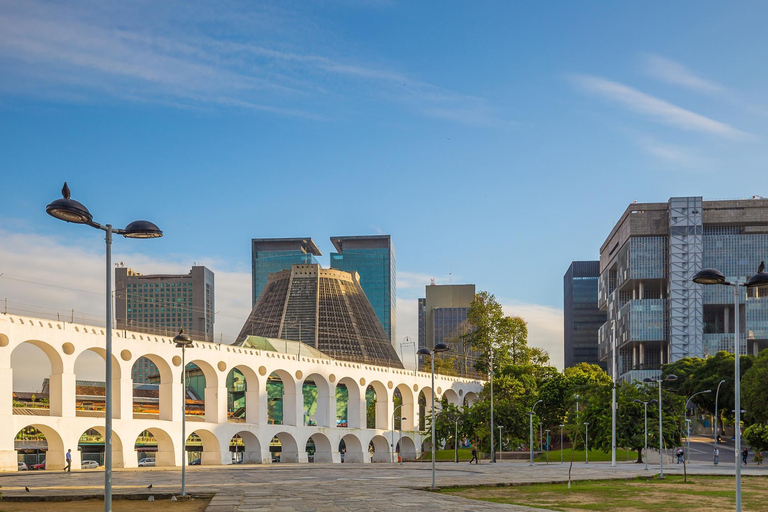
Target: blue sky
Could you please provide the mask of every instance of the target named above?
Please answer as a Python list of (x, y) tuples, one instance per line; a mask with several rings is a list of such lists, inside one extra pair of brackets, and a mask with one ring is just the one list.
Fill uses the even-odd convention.
[[(45, 215), (43, 206), (57, 197), (64, 179), (100, 221), (123, 225), (138, 217), (158, 223), (167, 236), (152, 242), (119, 241), (117, 255), (141, 272), (202, 261), (233, 285), (218, 289), (219, 305), (231, 308), (232, 331), (249, 298), (250, 237), (313, 236), (327, 259), (332, 235), (389, 233), (396, 244), (403, 314), (397, 336), (414, 336), (415, 301), (432, 276), (439, 282), (472, 282), (500, 297), (509, 311), (530, 316), (533, 341), (556, 352), (562, 300), (562, 277), (572, 259), (594, 259), (614, 222), (631, 201), (664, 201), (679, 194), (731, 199), (764, 193), (766, 118), (766, 5), (761, 2), (408, 2), (331, 0), (312, 2), (4, 2), (0, 4), (0, 232), (5, 239), (0, 274), (41, 281), (45, 264), (63, 265), (63, 272), (45, 278), (74, 289), (95, 270), (76, 263), (100, 256), (99, 235), (77, 226), (66, 226)], [(19, 290), (8, 279), (0, 281), (7, 295), (68, 310), (67, 301), (86, 301), (76, 294), (52, 303), (50, 288), (34, 285)]]

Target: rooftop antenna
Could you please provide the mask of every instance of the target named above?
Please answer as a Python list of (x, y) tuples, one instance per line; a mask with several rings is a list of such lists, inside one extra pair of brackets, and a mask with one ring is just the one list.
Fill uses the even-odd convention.
[(435, 286), (435, 280), (436, 282), (435, 278), (430, 278), (430, 286)]
[(449, 281), (451, 285), (452, 283), (452, 272), (449, 272)]

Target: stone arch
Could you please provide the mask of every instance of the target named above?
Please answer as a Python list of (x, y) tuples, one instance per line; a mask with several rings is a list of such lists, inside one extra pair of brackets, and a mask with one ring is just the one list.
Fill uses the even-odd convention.
[[(433, 391), (429, 386), (425, 386), (420, 389), (418, 400), (419, 424), (419, 430), (425, 430), (427, 423), (427, 417), (431, 414)], [(435, 403), (435, 407), (439, 407), (439, 396), (435, 395), (434, 397)]]
[[(30, 424), (19, 430), (14, 437), (14, 440), (27, 429), (35, 429), (41, 433), (44, 438), (45, 444), (39, 443), (40, 449), (44, 446), (45, 452), (45, 470), (53, 470), (62, 469), (65, 464), (65, 451), (63, 440), (57, 431), (47, 425), (39, 424)], [(16, 442), (17, 447), (20, 443)]]
[[(273, 440), (277, 439), (280, 445), (279, 454), (279, 462), (283, 463), (288, 462), (300, 462), (300, 458), (297, 443), (294, 437), (290, 433), (282, 431), (278, 433), (274, 436)], [(270, 443), (270, 451), (272, 451), (273, 443)]]
[(412, 388), (405, 384), (399, 384), (394, 390), (399, 391), (401, 398), (401, 406), (395, 415), (406, 419), (399, 421), (395, 420), (395, 424), (393, 428), (399, 427), (403, 430), (410, 431), (414, 430), (415, 421), (417, 421), (417, 415), (418, 411), (415, 407), (414, 396)]
[[(323, 427), (330, 427), (335, 425), (332, 419), (336, 415), (332, 410), (332, 406), (335, 401), (335, 396), (332, 400), (331, 386), (327, 379), (323, 376), (317, 373), (312, 373), (305, 378), (302, 382), (302, 396), (303, 400), (302, 407), (302, 425), (311, 425)], [(314, 385), (308, 385), (309, 381)]]
[(368, 454), (364, 452), (362, 444), (359, 438), (355, 435), (350, 433), (342, 437), (339, 444), (339, 450), (342, 454), (342, 461), (345, 463), (364, 463)]
[[(127, 407), (124, 408), (123, 400), (124, 393), (121, 387), (122, 371), (121, 365), (117, 356), (113, 352), (111, 366), (112, 376), (112, 417), (116, 419), (123, 417), (123, 412), (127, 413)], [(79, 351), (72, 355), (73, 359), (73, 373), (75, 376), (75, 385), (77, 382), (77, 376), (80, 371), (78, 365), (83, 363), (88, 365), (89, 361), (81, 361), (81, 357), (89, 353), (95, 354), (100, 357), (102, 362), (106, 362), (106, 349), (99, 347), (89, 347)], [(83, 401), (76, 403), (76, 410), (89, 411), (106, 411), (106, 402), (104, 398), (100, 399), (95, 399), (89, 402)], [(78, 380), (95, 380), (101, 382), (106, 381), (106, 363), (100, 368), (104, 370), (100, 375), (91, 379), (81, 378)], [(104, 397), (106, 394), (106, 386), (102, 389), (93, 389), (89, 394)], [(124, 397), (126, 401), (131, 401), (130, 394)]]
[[(80, 452), (81, 460), (97, 460), (101, 466), (104, 464), (106, 445), (104, 437), (106, 432), (104, 425), (100, 426), (94, 426), (87, 429), (82, 433), (79, 439), (78, 446)], [(112, 468), (122, 468), (126, 467), (125, 465), (123, 443), (119, 435), (113, 429), (112, 434)], [(89, 436), (88, 431), (96, 431), (101, 439), (101, 448), (98, 454), (98, 458), (91, 457), (87, 457), (85, 453), (96, 453), (91, 450), (86, 450), (86, 446), (99, 443), (98, 439), (85, 439)]]
[(446, 389), (443, 395), (443, 399), (448, 401), (449, 404), (456, 406), (461, 406), (461, 400), (457, 392), (453, 389)]
[[(180, 416), (180, 412), (173, 410), (173, 392), (174, 384), (173, 372), (169, 363), (158, 354), (146, 353), (140, 355), (133, 360), (131, 368), (131, 380), (129, 384), (132, 395), (133, 419), (157, 416), (161, 420), (171, 420)], [(160, 379), (159, 384), (151, 384), (140, 386), (133, 386), (133, 379), (137, 364), (142, 364), (145, 360), (151, 362), (154, 366)], [(179, 399), (179, 408), (182, 403)]]
[(476, 393), (472, 392), (466, 392), (463, 399), (463, 405), (466, 406), (471, 406), (478, 400), (478, 396)]
[(391, 458), (389, 442), (383, 435), (375, 435), (371, 440), (369, 444), (369, 453), (372, 447), (373, 452), (371, 456), (371, 462), (390, 462)]
[(150, 454), (154, 454), (156, 466), (161, 467), (172, 467), (177, 465), (175, 457), (175, 449), (173, 441), (171, 437), (164, 429), (157, 427), (150, 427), (139, 433), (134, 444), (134, 447), (137, 453), (137, 460), (139, 461), (143, 458), (153, 458)]
[[(40, 360), (47, 360), (50, 369), (46, 376), (46, 368), (41, 365), (42, 375), (48, 378), (47, 398), (48, 402), (48, 416), (64, 416), (73, 417), (75, 413), (75, 403), (76, 399), (75, 378), (74, 373), (64, 373), (64, 360), (58, 350), (48, 343), (40, 340), (30, 339), (16, 344), (9, 353), (7, 373), (11, 386), (6, 392), (10, 395), (19, 388), (13, 384), (13, 367), (19, 365), (13, 364), (14, 353), (20, 357), (24, 357), (25, 348), (16, 353), (21, 346), (35, 347), (44, 354), (45, 358)], [(40, 398), (41, 402), (46, 399), (45, 395), (46, 389), (41, 389), (41, 393), (35, 394), (36, 398)], [(39, 407), (39, 412), (43, 413), (44, 407)], [(13, 401), (8, 400), (9, 408)], [(33, 406), (37, 408), (36, 404), (29, 402)], [(31, 350), (39, 354), (35, 349)], [(8, 410), (9, 415), (12, 410)], [(22, 373), (17, 375), (21, 377)]]
[[(385, 430), (389, 428), (390, 416), (391, 409), (388, 391), (385, 385), (379, 381), (371, 381), (366, 389), (366, 428), (373, 428)], [(370, 390), (372, 390), (375, 396), (375, 405), (371, 405), (370, 400)]]
[(397, 451), (398, 455), (402, 461), (414, 461), (417, 457), (416, 446), (414, 442), (411, 438), (407, 436), (403, 436), (401, 440), (398, 440)]
[[(231, 369), (227, 375), (228, 419), (235, 422), (243, 422), (253, 424), (263, 424), (264, 420), (260, 414), (260, 405), (259, 401), (260, 393), (260, 384), (258, 374), (251, 368), (245, 365), (236, 365)], [(237, 389), (241, 386), (235, 384), (234, 379), (229, 379), (235, 375), (234, 371), (238, 371), (243, 377), (244, 381), (243, 390)], [(240, 401), (245, 410), (243, 414), (239, 413), (240, 405)]]
[[(219, 376), (217, 370), (208, 362), (202, 359), (193, 359), (186, 362), (187, 372), (187, 389), (185, 395), (191, 389), (197, 397), (204, 400), (205, 422), (216, 423), (225, 419), (226, 415), (226, 404), (223, 399), (224, 391), (220, 393), (219, 386)], [(190, 365), (196, 366), (199, 370), (190, 369)], [(201, 386), (200, 377), (200, 373), (205, 386)], [(222, 400), (218, 400), (221, 396)]]
[[(337, 392), (335, 397), (337, 404), (337, 426), (353, 428), (365, 428), (366, 408), (366, 403), (363, 396), (361, 398), (361, 391), (359, 383), (350, 377), (345, 377), (340, 379), (336, 387)], [(342, 389), (346, 389), (346, 408), (344, 408), (342, 399), (344, 399)], [(345, 425), (343, 420), (346, 420)]]
[(293, 425), (297, 425), (297, 405), (296, 400), (297, 396), (296, 387), (296, 383), (293, 376), (288, 371), (278, 369), (271, 372), (267, 380), (267, 412), (268, 422), (272, 424)]
[[(196, 429), (188, 435), (187, 442), (193, 434), (196, 434), (200, 439), (202, 443), (202, 453), (200, 458), (202, 465), (218, 465), (222, 464), (222, 458), (220, 444), (217, 436), (207, 429)], [(188, 449), (185, 445), (185, 451)]]
[[(310, 436), (305, 444), (307, 454), (307, 458), (313, 462), (324, 463), (328, 463), (333, 462), (333, 450), (332, 445), (327, 436), (322, 433), (318, 432)], [(310, 446), (312, 449), (310, 454)]]
[[(261, 444), (258, 438), (253, 432), (247, 431), (238, 431), (232, 438), (229, 443), (230, 449), (234, 463), (255, 464), (259, 464), (263, 462)], [(234, 441), (236, 437), (240, 439), (239, 443)]]

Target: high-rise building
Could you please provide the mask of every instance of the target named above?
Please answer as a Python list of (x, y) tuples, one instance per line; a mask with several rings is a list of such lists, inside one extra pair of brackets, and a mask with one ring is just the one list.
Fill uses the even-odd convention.
[(400, 368), (404, 367), (376, 315), (362, 288), (357, 274), (333, 269), (324, 269), (316, 264), (298, 264), (290, 269), (271, 274), (266, 286), (252, 310), (239, 335), (235, 344), (241, 346), (250, 335), (298, 341), (337, 359)]
[[(214, 334), (214, 273), (203, 266), (193, 266), (189, 274), (160, 274), (144, 275), (125, 267), (115, 268), (115, 312), (116, 328), (173, 336), (182, 328), (194, 339), (204, 341), (212, 341)], [(149, 382), (148, 377), (158, 371), (155, 365), (146, 358), (140, 358), (134, 366), (133, 373), (134, 382)]]
[(317, 264), (316, 256), (320, 256), (321, 252), (310, 237), (303, 238), (270, 238), (252, 239), (252, 305), (255, 305), (267, 282), (270, 274), (291, 268), (295, 264)]
[(598, 354), (598, 332), (600, 328), (606, 321), (606, 312), (599, 309), (598, 304), (598, 282), (600, 274), (600, 261), (573, 261), (564, 276), (564, 340), (565, 368), (584, 362), (599, 365), (605, 369), (605, 363), (600, 362)]
[[(470, 331), (472, 327), (466, 322), (470, 306), (475, 296), (475, 284), (445, 285), (431, 285), (426, 286), (426, 297), (419, 300), (419, 331), (421, 344), (421, 333), (424, 332), (424, 347), (432, 349), (437, 343), (458, 342), (459, 336)], [(472, 366), (472, 360), (475, 355), (469, 346), (465, 347), (463, 343), (458, 343), (454, 347), (460, 369), (466, 371)]]
[(768, 297), (760, 297), (758, 289), (742, 294), (739, 312), (734, 312), (731, 287), (704, 286), (691, 282), (693, 275), (703, 268), (716, 267), (729, 279), (745, 280), (756, 273), (761, 261), (768, 260), (768, 199), (703, 201), (701, 197), (675, 197), (664, 203), (630, 204), (600, 249), (600, 276), (598, 284), (598, 304), (607, 314), (607, 320), (599, 330), (599, 357), (611, 371), (613, 339), (617, 344), (617, 377), (625, 381), (660, 375), (660, 365), (687, 357), (705, 357), (721, 350), (734, 351), (734, 313), (740, 317), (740, 347), (742, 352), (754, 353), (768, 346)]
[(426, 348), (426, 298), (418, 298), (418, 348)]
[(331, 268), (358, 273), (360, 277), (360, 284), (390, 340), (394, 348), (398, 348), (396, 336), (396, 263), (395, 250), (389, 235), (332, 237), (331, 241), (338, 252), (331, 254)]

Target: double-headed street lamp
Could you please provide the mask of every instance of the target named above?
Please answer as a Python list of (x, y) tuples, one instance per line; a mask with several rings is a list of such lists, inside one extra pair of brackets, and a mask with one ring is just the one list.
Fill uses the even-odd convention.
[[(686, 462), (690, 461), (689, 455), (690, 447), (690, 420), (685, 420), (689, 422), (687, 433), (686, 442), (686, 452), (685, 454)], [(687, 414), (688, 406), (689, 402), (690, 404), (691, 399), (700, 394), (711, 393), (711, 389), (695, 393), (689, 397), (685, 404), (684, 413), (684, 419)]]
[(111, 247), (113, 234), (118, 234), (128, 238), (157, 238), (162, 236), (162, 232), (154, 223), (143, 220), (138, 220), (130, 223), (123, 229), (113, 229), (111, 224), (102, 225), (93, 221), (93, 216), (84, 205), (70, 198), (70, 189), (65, 181), (62, 191), (62, 198), (58, 199), (47, 205), (46, 212), (57, 219), (76, 224), (84, 224), (106, 232), (106, 310), (105, 401), (105, 512), (111, 512), (112, 508), (112, 274)]
[(734, 345), (735, 361), (734, 365), (735, 421), (735, 452), (736, 474), (736, 512), (741, 512), (742, 508), (741, 483), (741, 468), (739, 462), (741, 446), (741, 432), (740, 377), (740, 308), (739, 304), (740, 292), (740, 287), (751, 288), (768, 286), (768, 273), (762, 272), (762, 268), (746, 282), (728, 281), (718, 269), (702, 269), (693, 276), (692, 281), (698, 284), (707, 285), (724, 285), (733, 287), (734, 305)]
[(632, 401), (635, 403), (642, 403), (644, 406), (644, 439), (645, 461), (645, 470), (649, 469), (648, 468), (648, 444), (647, 413), (647, 407), (649, 403), (658, 403), (657, 399), (652, 399), (648, 401), (643, 401), (636, 399)]
[(435, 451), (436, 447), (435, 430), (435, 403), (434, 370), (434, 361), (436, 353), (444, 352), (450, 350), (449, 346), (444, 343), (437, 343), (432, 350), (426, 348), (422, 348), (418, 350), (417, 354), (422, 355), (429, 355), (431, 363), (431, 409), (432, 420), (431, 424), (432, 438), (431, 448), (432, 464), (432, 483), (431, 488), (436, 489), (435, 480)]
[(186, 496), (186, 459), (187, 455), (186, 448), (185, 418), (186, 414), (186, 376), (185, 349), (193, 344), (191, 337), (185, 333), (182, 327), (177, 335), (173, 338), (176, 348), (182, 348), (182, 377), (181, 381), (182, 385), (182, 442), (181, 446), (182, 452), (182, 479), (181, 496)]
[(643, 382), (650, 383), (655, 382), (658, 384), (659, 392), (658, 404), (659, 414), (659, 442), (660, 464), (660, 472), (659, 479), (664, 479), (663, 466), (663, 435), (662, 412), (663, 408), (662, 395), (662, 382), (667, 381), (675, 381), (679, 378), (674, 374), (670, 374), (663, 381), (660, 376), (658, 379), (648, 378), (643, 379)]
[(543, 402), (543, 400), (538, 400), (533, 406), (531, 411), (528, 411), (530, 428), (529, 427), (530, 435), (530, 461), (529, 466), (533, 466), (534, 461), (533, 448), (533, 417), (535, 414), (535, 409), (538, 404)]

